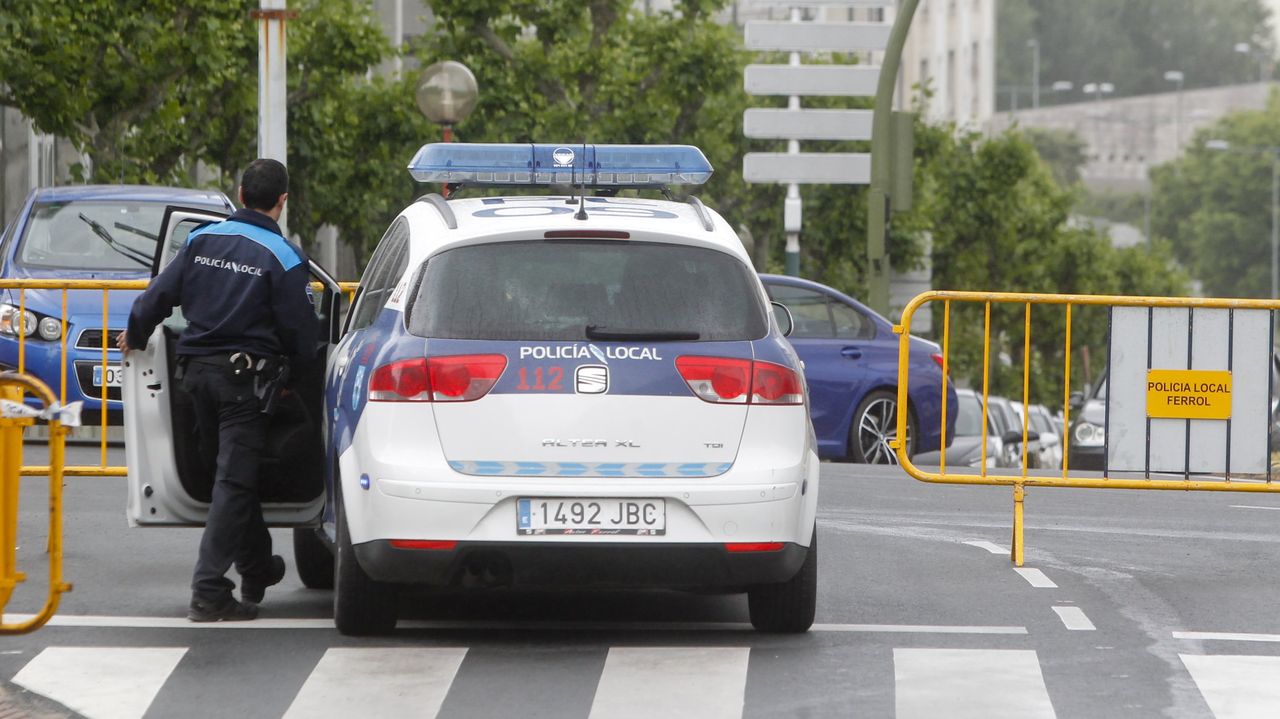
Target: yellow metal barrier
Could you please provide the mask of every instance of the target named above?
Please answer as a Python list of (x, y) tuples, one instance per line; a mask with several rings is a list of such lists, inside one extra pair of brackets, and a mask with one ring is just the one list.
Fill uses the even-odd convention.
[[(0, 417), (0, 615), (8, 602), (16, 585), (25, 580), (25, 574), (16, 570), (16, 552), (18, 537), (18, 509), (20, 490), (20, 469), (23, 453), (23, 429), (34, 424), (34, 419), (26, 417)], [(33, 631), (44, 625), (55, 613), (62, 593), (71, 591), (72, 585), (62, 582), (62, 495), (65, 428), (56, 413), (49, 416), (49, 533), (47, 547), (49, 558), (49, 594), (40, 612), (23, 622), (11, 624), (0, 622), (0, 634), (19, 634)], [(33, 377), (11, 372), (0, 373), (0, 398), (22, 406), (25, 394), (33, 394), (48, 408), (56, 405), (52, 391), (41, 381)]]
[[(64, 405), (67, 399), (68, 339), (68, 292), (102, 292), (102, 321), (100, 366), (103, 379), (98, 399), (101, 403), (97, 425), (100, 431), (98, 465), (76, 465), (63, 467), (63, 476), (100, 476), (127, 477), (127, 468), (119, 465), (109, 465), (107, 455), (108, 442), (107, 419), (109, 351), (115, 351), (115, 335), (124, 327), (111, 327), (109, 322), (111, 291), (140, 291), (146, 289), (150, 280), (68, 280), (46, 279), (0, 279), (0, 290), (12, 290), (18, 294), (18, 318), (14, 323), (18, 345), (16, 371), (25, 374), (27, 367), (28, 344), (39, 341), (26, 337), (27, 290), (55, 290), (61, 293), (61, 308), (59, 342), (60, 368), (57, 401)], [(51, 470), (49, 466), (33, 465), (20, 467), (22, 476), (47, 476)], [(357, 282), (341, 282), (339, 286), (350, 302), (359, 286)], [(324, 285), (314, 281), (311, 286), (317, 291), (323, 291)]]
[[(899, 361), (898, 408), (908, 408), (910, 337), (912, 319), (917, 311), (930, 303), (942, 303), (942, 436), (939, 448), (943, 458), (938, 472), (925, 471), (914, 465), (907, 453), (908, 412), (897, 412), (897, 438), (892, 443), (902, 468), (915, 479), (932, 483), (1012, 486), (1014, 507), (1011, 560), (1020, 567), (1024, 558), (1023, 516), (1025, 489), (1032, 486), (1083, 488), (1280, 493), (1280, 482), (1248, 482), (1232, 481), (1229, 475), (1224, 479), (1191, 479), (1189, 471), (1183, 479), (1173, 479), (1096, 476), (1086, 477), (1071, 473), (1069, 466), (1072, 308), (1093, 306), (1120, 307), (1207, 308), (1241, 310), (1280, 311), (1280, 300), (1190, 298), (943, 291), (930, 291), (916, 296), (903, 310), (901, 323), (893, 329), (899, 336)], [(1031, 361), (1032, 306), (1060, 307), (1064, 313), (1063, 462), (1060, 476), (1034, 475), (1028, 471), (1028, 416)], [(951, 366), (952, 303), (980, 304), (983, 310), (982, 408), (981, 469), (976, 473), (949, 471), (946, 462), (947, 385)], [(992, 305), (1024, 305), (1023, 346), (1021, 470), (1006, 475), (987, 473), (987, 429), (991, 350), (991, 315)]]

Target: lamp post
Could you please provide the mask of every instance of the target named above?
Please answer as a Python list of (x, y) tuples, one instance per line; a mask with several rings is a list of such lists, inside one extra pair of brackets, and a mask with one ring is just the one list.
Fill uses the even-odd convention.
[[(1266, 53), (1259, 48), (1258, 56), (1259, 70), (1258, 79), (1259, 83), (1265, 83), (1267, 80), (1267, 74), (1268, 58)], [(1254, 54), (1254, 48), (1249, 42), (1239, 42), (1234, 45), (1235, 52), (1247, 56)]]
[(1271, 299), (1280, 298), (1280, 146), (1251, 147), (1235, 149), (1225, 140), (1216, 139), (1205, 142), (1206, 149), (1221, 151), (1234, 151), (1252, 154), (1266, 154), (1270, 156), (1272, 167), (1271, 209)]
[(443, 142), (452, 142), (452, 126), (464, 120), (475, 108), (478, 98), (478, 90), (475, 78), (471, 71), (461, 63), (449, 60), (435, 63), (423, 70), (415, 94), (415, 100), (420, 110), (429, 120), (442, 126)]
[(1033, 38), (1027, 41), (1027, 45), (1032, 51), (1032, 109), (1038, 109), (1040, 104), (1040, 44), (1037, 38)]
[(1163, 76), (1165, 80), (1176, 84), (1176, 107), (1175, 128), (1178, 154), (1180, 153), (1183, 145), (1182, 130), (1183, 100), (1183, 88), (1185, 77), (1184, 73), (1179, 70), (1170, 70), (1165, 72)]
[[(429, 120), (442, 126), (442, 138), (444, 142), (452, 142), (452, 126), (466, 118), (475, 108), (478, 98), (478, 90), (475, 78), (471, 71), (461, 63), (449, 60), (435, 63), (423, 70), (415, 92), (415, 100), (420, 110)], [(450, 193), (447, 184), (440, 193), (447, 199)]]

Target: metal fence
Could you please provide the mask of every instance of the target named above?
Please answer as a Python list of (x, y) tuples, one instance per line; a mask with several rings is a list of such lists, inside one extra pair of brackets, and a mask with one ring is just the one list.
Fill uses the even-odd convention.
[[(1146, 423), (1146, 466), (1104, 466), (1101, 472), (1086, 472), (1070, 467), (1072, 400), (1072, 346), (1073, 312), (1085, 308), (1104, 307), (1107, 315), (1108, 387), (1106, 437), (1112, 437), (1114, 394), (1111, 362), (1124, 342), (1145, 343), (1147, 377), (1153, 372), (1184, 371), (1160, 369), (1158, 359), (1153, 362), (1153, 326), (1171, 317), (1186, 325), (1186, 371), (1192, 372), (1192, 330), (1197, 315), (1225, 319), (1225, 374), (1230, 375), (1233, 363), (1243, 361), (1231, 351), (1247, 338), (1236, 327), (1246, 310), (1257, 313), (1249, 334), (1266, 347), (1266, 361), (1270, 367), (1274, 311), (1280, 308), (1280, 301), (1262, 300), (933, 291), (916, 296), (904, 309), (900, 325), (894, 327), (899, 336), (898, 408), (909, 407), (911, 324), (916, 313), (924, 307), (934, 311), (941, 304), (942, 411), (941, 465), (933, 472), (914, 465), (907, 451), (908, 411), (897, 412), (897, 438), (893, 444), (902, 468), (915, 479), (932, 483), (1011, 486), (1015, 492), (1011, 559), (1019, 566), (1023, 561), (1023, 507), (1026, 487), (1249, 492), (1280, 493), (1280, 482), (1272, 481), (1269, 452), (1272, 412), (1255, 412), (1246, 417), (1227, 417), (1224, 423), (1181, 415), (1168, 420), (1156, 415), (1157, 429), (1173, 422), (1186, 422), (1185, 463), (1179, 468), (1152, 464), (1153, 418), (1148, 408)], [(986, 459), (992, 352), (992, 307), (1021, 307), (1021, 388), (1022, 414), (1020, 467), (1004, 473), (989, 471)], [(982, 461), (978, 470), (946, 466), (948, 384), (952, 379), (953, 314), (960, 307), (980, 308), (982, 320), (981, 398)], [(1029, 467), (1028, 444), (1031, 376), (1044, 367), (1042, 358), (1033, 358), (1033, 331), (1038, 321), (1062, 319), (1065, 329), (1060, 335), (1062, 368), (1063, 462), (1060, 472), (1035, 471)], [(1265, 470), (1232, 474), (1233, 422), (1239, 439), (1246, 431), (1256, 436), (1263, 421), (1268, 442)], [(1216, 433), (1226, 432), (1226, 470), (1208, 471), (1209, 464), (1192, 462), (1192, 428), (1212, 424)], [(1135, 318), (1123, 333), (1116, 325), (1119, 308)], [(1270, 372), (1265, 387), (1243, 388), (1240, 401), (1245, 401), (1245, 392), (1272, 394)], [(1104, 457), (1111, 458), (1118, 454), (1114, 445), (1104, 447)], [(1013, 357), (995, 357), (996, 361), (1015, 365)], [(1141, 370), (1140, 351), (1129, 354)], [(1147, 329), (1144, 337), (1141, 332), (1144, 315)], [(1004, 328), (1002, 337), (1017, 331)]]

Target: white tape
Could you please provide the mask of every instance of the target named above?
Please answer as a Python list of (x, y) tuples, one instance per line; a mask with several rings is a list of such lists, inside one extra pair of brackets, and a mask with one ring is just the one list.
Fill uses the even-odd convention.
[(23, 403), (10, 400), (0, 400), (0, 417), (9, 418), (31, 418), (49, 420), (56, 419), (65, 426), (77, 427), (81, 425), (81, 417), (82, 401), (76, 401), (64, 406), (55, 403), (51, 406), (43, 409), (34, 408)]

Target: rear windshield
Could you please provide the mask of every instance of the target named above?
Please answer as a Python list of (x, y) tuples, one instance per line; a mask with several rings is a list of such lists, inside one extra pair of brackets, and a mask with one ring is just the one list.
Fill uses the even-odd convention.
[(165, 204), (130, 201), (73, 201), (35, 205), (31, 214), (18, 255), (18, 261), (25, 265), (50, 268), (80, 270), (144, 270), (151, 267)]
[(730, 255), (712, 250), (677, 245), (620, 241), (517, 241), (462, 247), (440, 253), (429, 260), (410, 307), (407, 322), (409, 332), (423, 337), (465, 339), (570, 341), (590, 340), (588, 329), (634, 335), (637, 340), (666, 333), (687, 340), (724, 341), (761, 339), (767, 332), (767, 319), (751, 269)]

